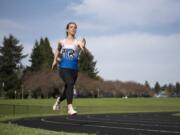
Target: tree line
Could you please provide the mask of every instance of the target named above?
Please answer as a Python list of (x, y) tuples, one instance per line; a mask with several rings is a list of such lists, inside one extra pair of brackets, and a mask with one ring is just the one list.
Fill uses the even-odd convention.
[[(51, 68), (54, 56), (49, 40), (47, 37), (35, 41), (29, 60), (32, 64), (29, 66), (24, 66), (21, 61), (29, 55), (23, 53), (24, 47), (17, 38), (10, 34), (7, 38), (6, 35), (3, 40), (2, 45), (0, 45), (0, 97), (7, 98), (48, 98), (55, 97), (61, 94), (63, 90), (63, 81), (59, 78), (57, 69), (52, 71)], [(97, 62), (94, 58), (93, 54), (86, 48), (86, 54), (81, 51), (79, 58), (79, 75), (75, 87), (75, 96), (80, 97), (122, 97), (126, 96), (131, 97), (150, 97), (157, 93), (164, 90), (170, 93), (169, 95), (172, 96), (176, 95), (176, 96), (180, 95), (180, 86), (177, 81), (176, 86), (172, 85), (166, 85), (161, 87), (158, 82), (157, 82), (153, 88), (150, 87), (148, 82), (146, 80), (145, 84), (141, 84), (136, 82), (108, 81), (103, 79), (102, 77), (98, 75), (98, 70), (96, 67)]]
[(157, 93), (158, 94), (163, 92), (164, 93), (168, 96), (174, 97), (178, 97), (176, 96), (180, 97), (180, 83), (178, 82), (175, 83), (177, 84), (168, 83), (170, 84), (165, 84), (161, 86), (158, 81), (157, 83), (156, 81), (154, 88), (155, 93)]

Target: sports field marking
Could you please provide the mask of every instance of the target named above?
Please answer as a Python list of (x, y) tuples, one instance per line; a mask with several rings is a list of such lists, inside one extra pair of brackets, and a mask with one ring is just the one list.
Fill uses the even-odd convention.
[(65, 125), (64, 124), (66, 125), (79, 126), (93, 127), (100, 128), (104, 128), (115, 129), (128, 130), (141, 131), (154, 132), (169, 133), (176, 134), (180, 134), (180, 131), (175, 131), (161, 130), (148, 129), (138, 128), (130, 128), (122, 127), (110, 126), (98, 125), (84, 124), (86, 125), (78, 124), (76, 123), (75, 125), (74, 123), (62, 122), (51, 121), (49, 120), (41, 119), (42, 123), (43, 122), (54, 124), (59, 124), (63, 125), (61, 124)]
[[(160, 123), (159, 121), (145, 120), (131, 119), (127, 118), (129, 119), (123, 119), (119, 120), (115, 119), (117, 120), (114, 119), (100, 118), (89, 116), (86, 118), (90, 119), (101, 120), (112, 121), (112, 120), (116, 122), (123, 122), (121, 121), (128, 122), (134, 122), (136, 120), (139, 122), (145, 123), (149, 122), (148, 123), (163, 124), (167, 124), (170, 125), (170, 126), (175, 124), (180, 125), (180, 123), (175, 122), (171, 121), (171, 124), (169, 121), (163, 122), (161, 121)], [(180, 126), (176, 126), (179, 127), (180, 127)]]
[(102, 121), (90, 120), (82, 120), (78, 119), (66, 118), (68, 120), (74, 121), (87, 122), (94, 122), (103, 123), (114, 124), (118, 124), (118, 122), (106, 122)]
[[(148, 124), (144, 124), (134, 123), (135, 124), (131, 123), (129, 123), (118, 121), (118, 123), (116, 119), (116, 122), (109, 122), (104, 121), (90, 120), (83, 120), (77, 119), (67, 118), (65, 119), (73, 121), (88, 122), (96, 122), (100, 123), (115, 124), (119, 124), (128, 125), (132, 125), (147, 126), (162, 127), (169, 127), (174, 128), (172, 127), (177, 128), (177, 127), (180, 128), (180, 126), (176, 126), (166, 125), (152, 124), (151, 122), (150, 125), (148, 121)], [(94, 119), (96, 119), (95, 117)], [(98, 119), (100, 119), (99, 117)], [(112, 119), (110, 120), (112, 121)]]
[(70, 125), (79, 126), (81, 124), (75, 124), (67, 122), (58, 122), (54, 121), (46, 120), (42, 118), (41, 121), (46, 123), (59, 124)]

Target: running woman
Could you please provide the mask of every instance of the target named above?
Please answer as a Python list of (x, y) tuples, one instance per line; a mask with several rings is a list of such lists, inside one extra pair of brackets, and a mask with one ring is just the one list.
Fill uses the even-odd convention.
[(74, 22), (69, 22), (66, 27), (66, 38), (59, 41), (58, 46), (56, 50), (54, 60), (52, 65), (52, 69), (57, 65), (57, 61), (59, 56), (60, 56), (60, 61), (58, 64), (59, 74), (61, 78), (64, 82), (65, 83), (64, 88), (64, 90), (62, 96), (58, 97), (54, 105), (53, 106), (53, 110), (59, 110), (60, 108), (60, 104), (63, 100), (67, 99), (68, 115), (73, 115), (77, 114), (77, 111), (75, 111), (72, 104), (73, 102), (73, 93), (74, 85), (76, 81), (78, 74), (78, 58), (80, 51), (83, 51), (84, 53), (86, 42), (84, 38), (81, 40), (77, 40), (75, 37), (75, 36), (77, 29), (77, 24)]

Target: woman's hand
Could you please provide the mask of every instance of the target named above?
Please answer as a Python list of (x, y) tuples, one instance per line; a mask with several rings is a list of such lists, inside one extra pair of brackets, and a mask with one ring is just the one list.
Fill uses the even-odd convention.
[(85, 38), (81, 38), (83, 39), (79, 40), (78, 44), (82, 51), (86, 50), (85, 49), (86, 42)]
[(57, 64), (57, 61), (55, 59), (52, 64), (52, 71)]
[(82, 44), (83, 48), (85, 48), (86, 42), (85, 38), (82, 39)]

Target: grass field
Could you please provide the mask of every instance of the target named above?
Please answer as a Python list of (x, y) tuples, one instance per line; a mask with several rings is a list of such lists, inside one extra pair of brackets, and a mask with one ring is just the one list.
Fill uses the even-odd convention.
[[(156, 112), (175, 111), (179, 111), (180, 113), (180, 98), (130, 98), (126, 99), (118, 98), (99, 98), (95, 99), (91, 98), (86, 98), (84, 99), (75, 99), (74, 101), (74, 105), (80, 114), (95, 113), (111, 113), (136, 112)], [(52, 110), (52, 106), (55, 101), (55, 99), (27, 99), (23, 100), (19, 99), (20, 100), (0, 100), (0, 120), (2, 120), (10, 118), (23, 117), (27, 117), (43, 115), (61, 115), (66, 114), (66, 101), (64, 101), (61, 105), (62, 107), (61, 112), (53, 112)]]
[[(24, 127), (15, 125), (11, 125), (3, 124), (0, 123), (0, 134), (3, 135), (33, 135), (31, 134), (36, 135), (79, 135), (79, 134), (71, 133), (58, 132), (45, 130), (40, 129), (36, 129)], [(81, 134), (82, 135), (88, 135), (86, 134)]]
[[(76, 98), (73, 103), (74, 103), (75, 106), (111, 106), (111, 105), (115, 106), (115, 105), (119, 106), (124, 105), (122, 106), (129, 105), (145, 105), (162, 106), (167, 106), (167, 105), (171, 106), (175, 105), (175, 106), (180, 104), (180, 98), (130, 98), (126, 99), (120, 98)], [(52, 105), (55, 101), (55, 99), (23, 99), (25, 100), (18, 99), (14, 100), (12, 99), (8, 100), (6, 99), (4, 100), (0, 99), (0, 104), (8, 104), (13, 105), (11, 104), (22, 105), (27, 105), (48, 106), (52, 106)], [(66, 105), (66, 101), (65, 100), (62, 104), (62, 105)]]
[[(74, 101), (74, 105), (77, 109), (79, 113), (79, 114), (96, 113), (123, 113), (130, 112), (128, 113), (141, 112), (170, 112), (168, 111), (175, 112), (180, 112), (180, 98), (130, 98), (126, 99), (118, 98), (100, 98), (96, 99), (89, 98), (85, 99), (75, 99)], [(66, 102), (62, 102), (62, 111), (60, 112), (53, 112), (52, 110), (52, 106), (55, 101), (54, 99), (28, 99), (24, 100), (0, 100), (0, 120), (11, 119), (25, 117), (39, 116), (50, 115), (62, 115), (66, 114)], [(0, 134), (7, 135), (14, 134), (18, 134), (19, 135), (20, 133), (29, 135), (33, 133), (38, 134), (50, 134), (54, 135), (59, 134), (64, 134), (66, 133), (48, 132), (50, 131), (28, 128), (26, 128), (15, 125), (0, 124)], [(178, 116), (180, 113), (178, 113), (174, 115)], [(11, 130), (7, 130), (8, 128), (13, 129)]]

